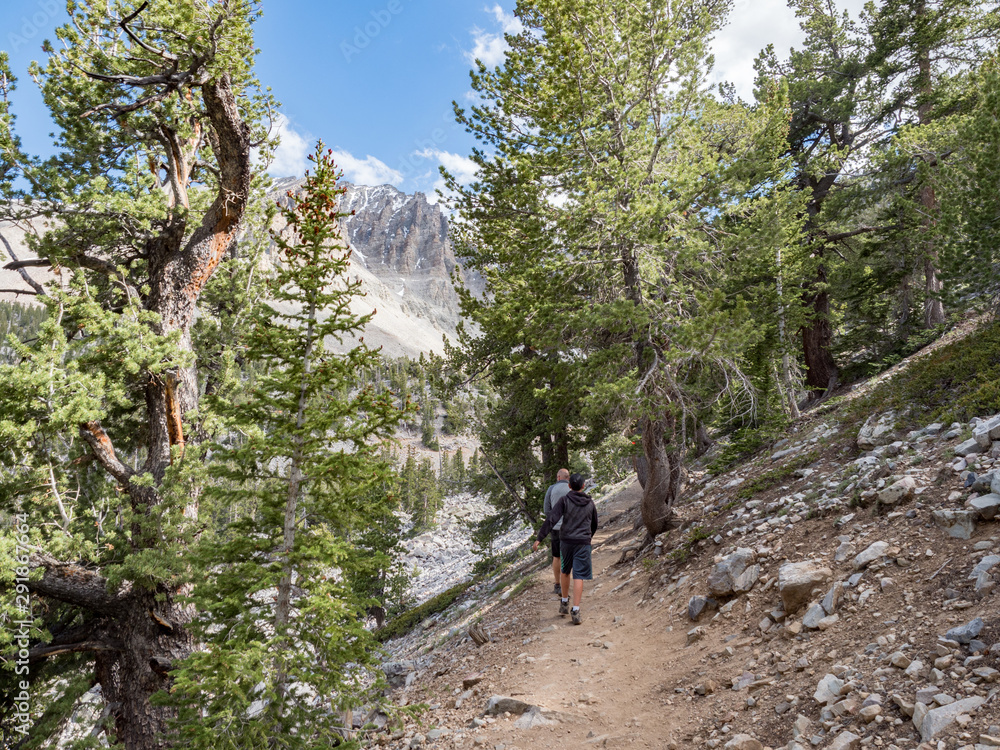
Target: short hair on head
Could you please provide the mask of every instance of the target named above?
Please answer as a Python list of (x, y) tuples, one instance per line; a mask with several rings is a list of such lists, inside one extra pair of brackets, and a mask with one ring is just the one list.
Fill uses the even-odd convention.
[(578, 473), (573, 473), (569, 478), (569, 485), (571, 489), (575, 491), (579, 491), (583, 489), (585, 481), (584, 477)]
[(557, 480), (561, 481), (569, 479), (570, 474), (569, 470), (565, 468), (560, 468), (557, 473)]

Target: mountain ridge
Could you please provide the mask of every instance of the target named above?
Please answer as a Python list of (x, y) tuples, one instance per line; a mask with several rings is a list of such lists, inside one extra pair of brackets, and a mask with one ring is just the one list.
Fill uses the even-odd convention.
[[(365, 341), (389, 357), (416, 357), (423, 353), (443, 353), (446, 341), (453, 341), (462, 312), (452, 278), (458, 278), (475, 294), (481, 294), (484, 286), (478, 276), (464, 270), (450, 242), (447, 212), (422, 193), (407, 194), (390, 185), (368, 186), (340, 183), (347, 188), (341, 202), (341, 212), (353, 214), (342, 221), (344, 235), (353, 250), (349, 274), (361, 281), (362, 294), (351, 307), (357, 315), (376, 313), (364, 332)], [(0, 222), (0, 246), (3, 258), (23, 260), (36, 257), (28, 248), (24, 229)], [(17, 271), (2, 268), (8, 261), (0, 262), (0, 299), (32, 303), (32, 289)], [(295, 192), (305, 183), (303, 178), (276, 179), (268, 195), (279, 198)], [(32, 278), (43, 284), (52, 282), (56, 276), (48, 269), (30, 268)], [(272, 245), (265, 253), (262, 265), (269, 268), (275, 261)], [(274, 228), (281, 229), (280, 218)]]

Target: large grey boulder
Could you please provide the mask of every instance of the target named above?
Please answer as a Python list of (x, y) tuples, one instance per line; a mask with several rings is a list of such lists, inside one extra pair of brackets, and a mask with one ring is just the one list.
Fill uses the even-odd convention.
[(873, 562), (885, 556), (888, 552), (890, 545), (884, 541), (878, 541), (873, 543), (867, 548), (856, 556), (854, 562), (855, 569), (859, 570), (865, 568)]
[(881, 415), (871, 415), (861, 429), (857, 437), (858, 447), (863, 450), (871, 450), (875, 447), (893, 442), (895, 422), (896, 417), (894, 412), (888, 412)]
[(725, 750), (764, 750), (763, 744), (752, 736), (745, 734), (737, 734), (724, 745)]
[(1000, 512), (1000, 494), (995, 494), (991, 493), (967, 501), (966, 506), (985, 520), (993, 520)]
[(951, 537), (965, 540), (970, 539), (975, 530), (976, 523), (975, 518), (978, 513), (968, 510), (936, 510), (931, 515), (936, 524), (947, 531)]
[(740, 548), (722, 560), (713, 567), (708, 580), (709, 591), (716, 596), (729, 596), (749, 590), (759, 577), (760, 569), (756, 564), (756, 554), (752, 549)]
[(820, 681), (814, 694), (814, 700), (818, 703), (825, 705), (830, 706), (839, 701), (845, 685), (844, 681), (832, 674), (826, 674)]
[(696, 622), (706, 611), (714, 609), (718, 606), (717, 602), (713, 599), (698, 595), (695, 595), (689, 600), (688, 609), (688, 615), (689, 619)]
[(971, 714), (984, 704), (986, 698), (975, 696), (929, 710), (923, 718), (918, 728), (924, 742), (932, 741), (945, 731), (961, 714)]
[(917, 486), (916, 480), (912, 477), (906, 476), (878, 493), (879, 502), (884, 505), (895, 505), (900, 503), (913, 497), (915, 493)]
[(975, 438), (970, 438), (955, 447), (954, 452), (957, 456), (961, 456), (963, 457), (979, 453), (983, 450)]
[(978, 617), (968, 623), (949, 630), (946, 634), (946, 638), (961, 644), (966, 645), (979, 636), (983, 629), (985, 624), (982, 618)]
[(789, 614), (796, 612), (808, 603), (813, 597), (814, 590), (821, 587), (832, 578), (833, 573), (831, 569), (816, 561), (805, 561), (794, 563), (786, 563), (779, 568), (778, 579), (778, 586), (785, 612)]
[(827, 615), (822, 605), (815, 601), (808, 609), (802, 619), (802, 624), (805, 629), (815, 630), (820, 628), (820, 624)]
[(987, 420), (980, 422), (974, 430), (974, 438), (983, 452), (989, 451), (992, 445), (993, 440), (1000, 440), (1000, 414)]
[(976, 580), (980, 575), (989, 573), (993, 568), (1000, 564), (1000, 555), (988, 555), (981, 560), (974, 568), (967, 579), (972, 580)]

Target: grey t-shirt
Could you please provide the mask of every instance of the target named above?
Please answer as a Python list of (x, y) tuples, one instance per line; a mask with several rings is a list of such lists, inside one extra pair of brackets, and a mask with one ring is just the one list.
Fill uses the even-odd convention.
[[(547, 519), (555, 503), (569, 492), (570, 488), (567, 480), (562, 480), (550, 486), (547, 490), (544, 499), (543, 510)], [(562, 525), (562, 518), (560, 521), (553, 526), (553, 531), (558, 531)]]

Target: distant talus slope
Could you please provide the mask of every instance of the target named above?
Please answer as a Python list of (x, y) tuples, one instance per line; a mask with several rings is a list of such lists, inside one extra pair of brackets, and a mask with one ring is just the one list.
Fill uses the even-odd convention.
[[(460, 318), (458, 296), (453, 286), (452, 275), (456, 271), (475, 293), (482, 292), (478, 278), (466, 274), (458, 262), (448, 236), (448, 218), (439, 205), (430, 203), (424, 194), (408, 195), (389, 185), (372, 187), (347, 184), (340, 211), (354, 214), (343, 219), (344, 234), (354, 250), (351, 271), (363, 280), (367, 296), (359, 311), (379, 310), (366, 332), (366, 342), (381, 346), (389, 356), (416, 355), (422, 351), (442, 351), (444, 336), (453, 337)], [(302, 188), (302, 180), (279, 180), (274, 190), (282, 194)]]

